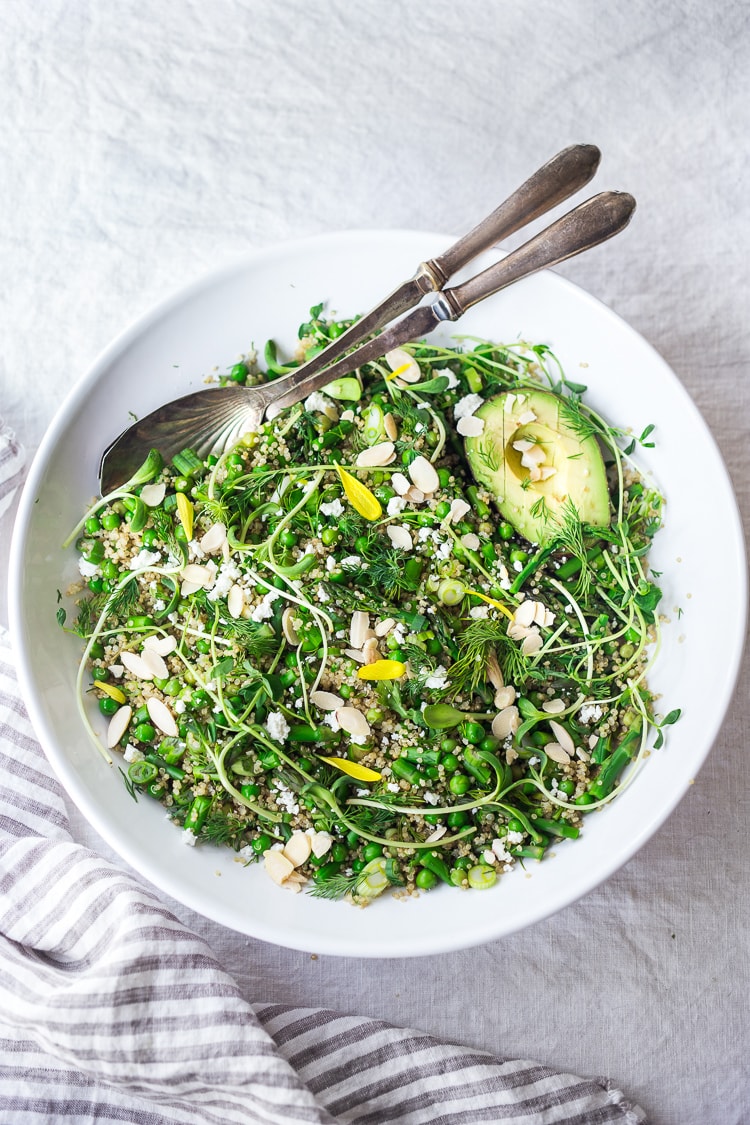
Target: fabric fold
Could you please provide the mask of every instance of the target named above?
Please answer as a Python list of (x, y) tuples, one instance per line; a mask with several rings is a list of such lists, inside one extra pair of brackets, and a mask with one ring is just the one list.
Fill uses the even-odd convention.
[(240, 1122), (291, 1125), (302, 1123), (369, 1125), (471, 1125), (482, 1121), (532, 1125), (645, 1125), (645, 1114), (605, 1080), (579, 1078), (527, 1060), (503, 1060), (378, 1021), (327, 1011), (248, 1002), (201, 937), (184, 926), (147, 887), (71, 838), (63, 798), (21, 704), (6, 634), (0, 631), (0, 1032), (0, 1122), (32, 1123), (125, 1121), (145, 1125), (167, 1122), (201, 1125)]

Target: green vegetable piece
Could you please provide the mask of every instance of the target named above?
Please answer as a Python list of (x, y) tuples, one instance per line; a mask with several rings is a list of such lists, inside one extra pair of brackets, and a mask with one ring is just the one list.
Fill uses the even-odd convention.
[(362, 390), (358, 380), (354, 377), (344, 377), (333, 381), (325, 386), (323, 390), (326, 395), (337, 400), (348, 401), (357, 401), (361, 398)]
[(379, 896), (392, 884), (388, 876), (386, 866), (387, 862), (385, 858), (379, 857), (367, 863), (361, 872), (352, 896), (359, 901), (368, 901)]
[(572, 502), (582, 522), (593, 527), (608, 527), (610, 520), (610, 501), (603, 458), (595, 437), (589, 430), (585, 419), (570, 402), (551, 392), (533, 390), (514, 395), (505, 392), (486, 401), (474, 415), (485, 422), (483, 434), (465, 439), (465, 449), (473, 476), (491, 492), (502, 515), (524, 539), (542, 546), (553, 539), (563, 517), (563, 506)]

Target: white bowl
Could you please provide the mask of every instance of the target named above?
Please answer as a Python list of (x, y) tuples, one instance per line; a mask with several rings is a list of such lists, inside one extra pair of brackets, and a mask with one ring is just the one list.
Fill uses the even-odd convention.
[[(243, 868), (230, 850), (205, 846), (187, 849), (159, 805), (143, 799), (135, 806), (116, 768), (107, 767), (81, 727), (73, 693), (79, 646), (56, 624), (57, 594), (77, 575), (75, 553), (59, 547), (96, 491), (99, 453), (131, 419), (199, 386), (214, 366), (223, 370), (251, 346), (272, 338), (291, 348), (311, 305), (323, 300), (342, 316), (363, 311), (450, 242), (441, 235), (399, 231), (341, 233), (283, 245), (250, 256), (177, 294), (130, 328), (107, 349), (64, 401), (42, 443), (25, 486), (14, 535), (10, 576), (11, 623), (21, 684), (35, 729), (59, 780), (97, 831), (126, 860), (155, 885), (194, 910), (242, 933), (292, 948), (357, 957), (415, 956), (467, 947), (516, 931), (564, 908), (611, 875), (647, 841), (676, 806), (700, 768), (719, 729), (734, 687), (745, 636), (746, 578), (742, 531), (729, 479), (711, 435), (677, 377), (643, 339), (595, 299), (551, 273), (540, 274), (479, 305), (442, 336), (458, 331), (510, 342), (519, 338), (551, 345), (571, 378), (589, 385), (588, 401), (612, 422), (640, 430), (653, 422), (655, 447), (638, 455), (667, 496), (666, 523), (651, 554), (664, 592), (662, 611), (671, 619), (649, 684), (661, 695), (660, 711), (682, 708), (682, 720), (669, 730), (665, 747), (651, 754), (637, 779), (611, 806), (588, 817), (581, 839), (555, 847), (555, 856), (510, 873), (489, 891), (464, 893), (443, 888), (406, 903), (385, 896), (366, 910), (278, 890), (259, 867)], [(710, 517), (699, 513), (698, 499), (710, 501)]]

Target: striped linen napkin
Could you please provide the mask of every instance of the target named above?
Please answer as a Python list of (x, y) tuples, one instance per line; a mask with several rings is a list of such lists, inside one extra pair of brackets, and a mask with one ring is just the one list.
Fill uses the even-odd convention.
[[(72, 840), (61, 790), (34, 735), (18, 691), (8, 634), (0, 628), (0, 1123), (11, 1125), (55, 1125), (59, 1122), (197, 1125), (331, 1123), (358, 1125), (457, 1125), (499, 1121), (507, 1125), (646, 1125), (646, 1115), (607, 1080), (578, 1078), (533, 1061), (504, 1060), (372, 1020), (332, 1012), (248, 1002), (205, 944), (129, 874)], [(22, 453), (12, 434), (0, 425), (0, 503), (8, 504), (20, 477)]]

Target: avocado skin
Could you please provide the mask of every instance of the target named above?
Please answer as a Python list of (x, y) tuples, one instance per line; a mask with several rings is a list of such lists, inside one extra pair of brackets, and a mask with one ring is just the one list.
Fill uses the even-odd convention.
[[(465, 438), (465, 453), (475, 479), (487, 488), (502, 515), (520, 535), (531, 543), (543, 546), (554, 539), (568, 500), (574, 505), (581, 522), (594, 527), (607, 527), (610, 522), (610, 499), (603, 459), (596, 437), (580, 437), (565, 416), (565, 402), (555, 393), (539, 390), (524, 390), (520, 392), (505, 392), (487, 400), (475, 413), (486, 424), (482, 436)], [(530, 480), (531, 469), (520, 462), (523, 454), (512, 447), (519, 439), (530, 442), (545, 454), (541, 469), (554, 468), (555, 472), (543, 480)]]

